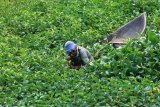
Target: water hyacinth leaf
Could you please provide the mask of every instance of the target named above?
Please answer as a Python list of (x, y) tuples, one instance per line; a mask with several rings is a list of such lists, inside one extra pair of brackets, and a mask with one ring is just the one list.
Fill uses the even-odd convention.
[(151, 31), (149, 31), (148, 34), (148, 40), (152, 42), (150, 43), (156, 44), (160, 42), (157, 35), (155, 35), (157, 34)]
[[(160, 50), (160, 45), (159, 40), (155, 42), (156, 34), (159, 38), (159, 6), (160, 2), (156, 0), (149, 1), (131, 0), (100, 0), (104, 2), (100, 2), (97, 0), (3, 0), (0, 4), (0, 31), (0, 94), (0, 106), (8, 107), (17, 106), (43, 106), (72, 107), (87, 106), (91, 107), (98, 106), (106, 107), (127, 106), (135, 107), (144, 106), (160, 106), (159, 87), (160, 74), (159, 69), (160, 62), (159, 58)], [(145, 10), (147, 14), (147, 32), (144, 33), (143, 38), (133, 39), (129, 41), (126, 45), (120, 48), (116, 49), (110, 44), (102, 44), (98, 42), (105, 37), (143, 12)], [(64, 43), (69, 40), (70, 40), (88, 49), (94, 57), (96, 56), (95, 61), (91, 64), (86, 65), (86, 66), (78, 71), (69, 68), (66, 60), (67, 56), (65, 52)], [(150, 38), (146, 39), (146, 35), (150, 35)], [(148, 32), (154, 32), (154, 34), (149, 34)], [(147, 87), (153, 87), (153, 89), (145, 88)], [(128, 34), (126, 31), (122, 34)], [(127, 28), (124, 29), (128, 31)]]

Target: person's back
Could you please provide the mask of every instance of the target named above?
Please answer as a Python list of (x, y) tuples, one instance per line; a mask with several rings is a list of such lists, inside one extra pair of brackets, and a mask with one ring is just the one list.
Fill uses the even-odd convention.
[(80, 46), (78, 46), (80, 56), (84, 63), (84, 64), (88, 64), (87, 63), (94, 60), (92, 56), (89, 51), (85, 48)]

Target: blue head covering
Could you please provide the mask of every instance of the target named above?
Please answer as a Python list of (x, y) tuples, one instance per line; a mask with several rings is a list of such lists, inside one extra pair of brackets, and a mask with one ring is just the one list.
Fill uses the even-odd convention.
[(66, 51), (69, 56), (69, 53), (73, 51), (75, 49), (76, 45), (75, 43), (71, 41), (67, 41), (65, 44)]

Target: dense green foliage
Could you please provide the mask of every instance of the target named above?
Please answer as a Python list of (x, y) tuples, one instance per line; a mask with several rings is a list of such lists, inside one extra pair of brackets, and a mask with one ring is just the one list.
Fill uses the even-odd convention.
[[(87, 106), (91, 107), (96, 106), (151, 106), (157, 107), (160, 106), (160, 35), (160, 0), (75, 0), (1, 0), (0, 7), (0, 87), (0, 106), (62, 106), (67, 107), (78, 106)], [(129, 41), (127, 45), (117, 49), (113, 48), (110, 44), (105, 44), (101, 45), (99, 41), (106, 37), (112, 32), (129, 21), (138, 16), (143, 12), (147, 12), (147, 28), (141, 38)], [(63, 45), (67, 40), (71, 40), (87, 48), (95, 58), (95, 62), (89, 65), (85, 68), (80, 69), (79, 71), (67, 68), (65, 49)]]

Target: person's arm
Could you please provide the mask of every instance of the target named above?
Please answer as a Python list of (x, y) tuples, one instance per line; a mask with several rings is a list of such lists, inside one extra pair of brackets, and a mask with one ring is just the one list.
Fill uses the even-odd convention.
[(82, 61), (83, 59), (84, 64), (86, 64), (92, 61), (94, 61), (94, 58), (93, 57), (88, 50), (82, 47), (81, 48), (80, 53)]
[(80, 54), (81, 58), (85, 65), (86, 64), (90, 61), (90, 60), (88, 56), (87, 50), (84, 49), (80, 51)]
[(82, 59), (85, 65), (86, 64), (89, 62), (89, 58), (87, 57), (83, 57)]

